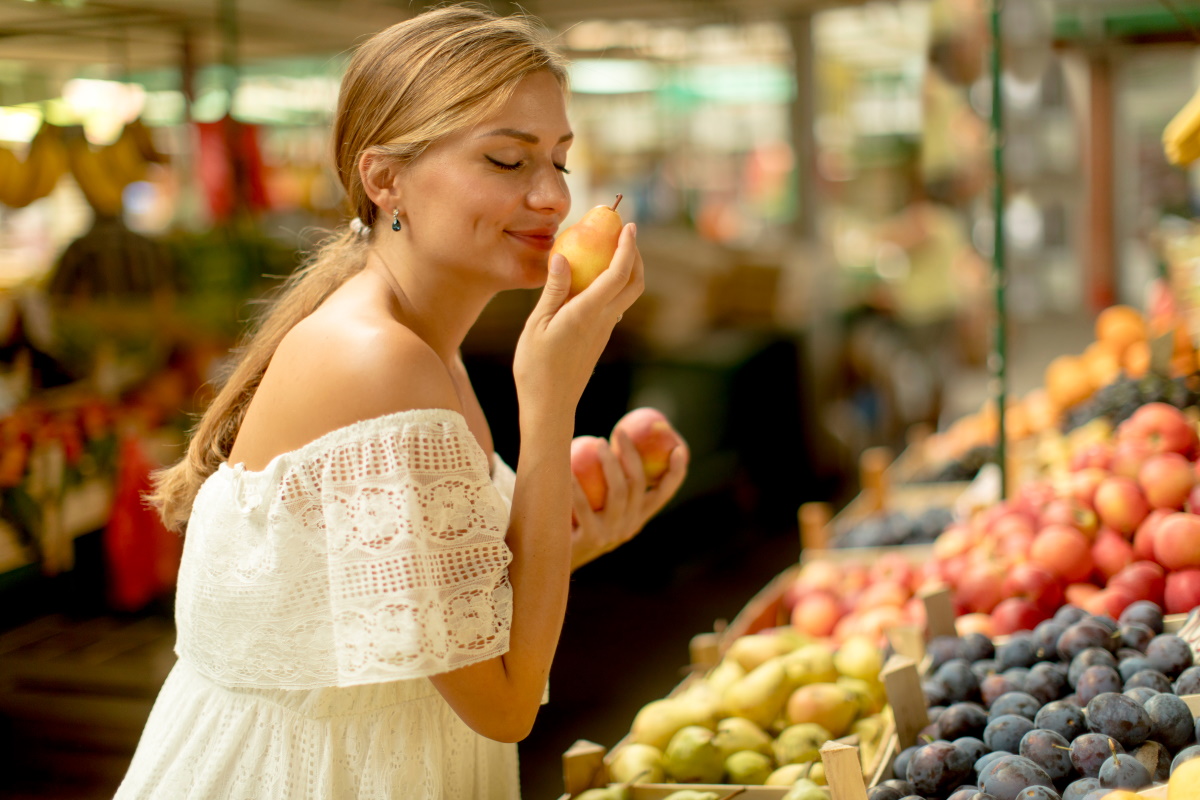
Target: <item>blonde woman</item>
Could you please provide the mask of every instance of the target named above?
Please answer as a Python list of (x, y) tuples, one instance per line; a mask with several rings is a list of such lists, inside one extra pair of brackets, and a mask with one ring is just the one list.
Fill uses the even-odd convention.
[[(183, 461), (160, 474), (154, 499), (167, 523), (187, 530), (177, 598), (178, 661), (161, 691), (117, 798), (357, 798), (514, 798), (519, 795), (515, 743), (528, 734), (540, 705), (563, 621), (570, 570), (629, 539), (677, 491), (686, 471), (687, 447), (677, 446), (666, 478), (649, 490), (629, 439), (602, 451), (609, 487), (605, 510), (593, 513), (569, 469), (569, 451), (577, 402), (615, 325), (643, 289), (643, 269), (633, 224), (624, 227), (613, 263), (588, 289), (568, 301), (567, 264), (547, 251), (571, 203), (563, 177), (572, 135), (565, 109), (565, 66), (528, 21), (459, 6), (432, 11), (379, 33), (359, 48), (343, 79), (333, 137), (337, 170), (360, 221), (334, 236), (287, 286), (244, 349), (238, 365), (202, 419)], [(497, 291), (545, 285), (513, 353), (522, 449), (515, 474), (493, 454), (489, 429), (459, 354), (460, 342)]]

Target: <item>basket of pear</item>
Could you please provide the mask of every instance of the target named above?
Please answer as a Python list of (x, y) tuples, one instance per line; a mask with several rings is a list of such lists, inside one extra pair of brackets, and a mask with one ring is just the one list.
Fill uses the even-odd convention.
[(603, 781), (636, 787), (681, 789), (671, 784), (689, 784), (693, 790), (718, 793), (740, 786), (763, 787), (751, 796), (792, 800), (829, 800), (819, 749), (830, 740), (852, 741), (858, 745), (864, 774), (872, 775), (882, 746), (891, 733), (892, 721), (879, 675), (884, 657), (880, 647), (867, 637), (854, 637), (836, 646), (781, 627), (732, 640), (718, 664), (705, 673), (693, 673), (667, 697), (647, 703), (635, 716), (629, 734), (604, 757)]

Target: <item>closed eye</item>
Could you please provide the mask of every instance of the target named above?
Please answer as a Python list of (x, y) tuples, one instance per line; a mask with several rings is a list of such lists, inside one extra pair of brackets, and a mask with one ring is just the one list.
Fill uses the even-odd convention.
[[(503, 170), (512, 171), (520, 169), (526, 163), (523, 161), (519, 161), (515, 163), (508, 163), (500, 161), (489, 156), (484, 156), (492, 165)], [(555, 168), (564, 174), (570, 174), (570, 170), (565, 167), (565, 165), (555, 164)]]

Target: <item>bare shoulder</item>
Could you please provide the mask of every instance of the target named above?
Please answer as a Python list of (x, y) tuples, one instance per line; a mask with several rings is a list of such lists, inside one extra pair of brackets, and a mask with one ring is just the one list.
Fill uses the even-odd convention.
[(258, 469), (278, 454), (297, 449), (329, 432), (364, 420), (411, 409), (442, 408), (463, 412), (450, 372), (440, 358), (421, 338), (395, 320), (372, 317), (347, 322), (334, 315), (314, 314), (293, 328), (280, 343), (249, 408), (229, 460)]

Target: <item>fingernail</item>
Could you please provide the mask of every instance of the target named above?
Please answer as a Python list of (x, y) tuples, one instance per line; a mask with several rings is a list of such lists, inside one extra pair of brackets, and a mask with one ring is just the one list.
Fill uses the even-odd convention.
[(556, 254), (550, 258), (548, 269), (551, 274), (562, 274), (566, 269), (565, 259), (560, 254)]
[(637, 228), (636, 223), (630, 223), (630, 227), (632, 236), (636, 239), (637, 233)]

